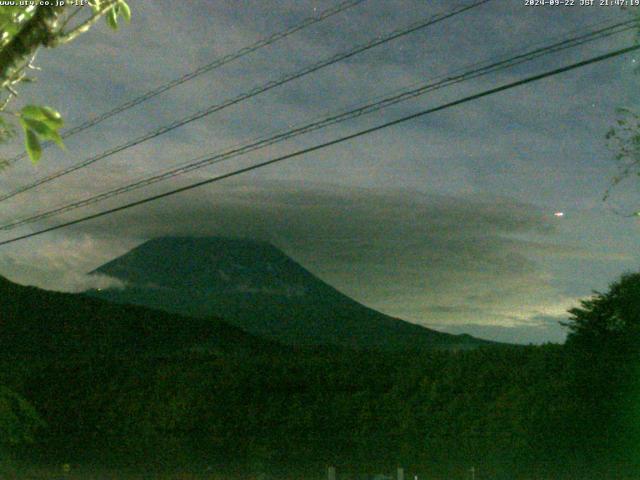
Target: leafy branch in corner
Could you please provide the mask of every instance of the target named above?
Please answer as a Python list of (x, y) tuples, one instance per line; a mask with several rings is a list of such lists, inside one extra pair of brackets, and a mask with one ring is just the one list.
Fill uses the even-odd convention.
[[(40, 70), (33, 65), (36, 54), (41, 47), (54, 48), (72, 41), (95, 25), (100, 18), (104, 17), (108, 26), (115, 30), (118, 26), (119, 18), (130, 21), (131, 17), (131, 9), (124, 0), (90, 0), (88, 8), (71, 5), (7, 6), (0, 8), (0, 77), (0, 143), (4, 143), (16, 135), (15, 122), (19, 123), (24, 134), (26, 151), (33, 162), (38, 162), (42, 153), (41, 141), (52, 141), (63, 147), (60, 131), (64, 123), (60, 114), (55, 108), (44, 106), (28, 105), (16, 112), (8, 110), (8, 106), (18, 95), (18, 88), (21, 84), (34, 81), (26, 72)], [(7, 162), (0, 159), (0, 169), (7, 166)]]

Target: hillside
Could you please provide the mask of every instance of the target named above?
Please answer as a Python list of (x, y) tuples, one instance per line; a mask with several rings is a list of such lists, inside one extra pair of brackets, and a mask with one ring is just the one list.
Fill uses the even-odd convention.
[[(22, 429), (35, 443), (10, 447), (25, 465), (53, 465), (47, 475), (4, 474), (7, 462), (0, 463), (1, 478), (58, 478), (62, 461), (88, 470), (110, 468), (116, 475), (89, 473), (64, 478), (125, 478), (124, 471), (141, 471), (141, 478), (162, 478), (160, 473), (191, 478), (324, 478), (327, 465), (336, 465), (341, 475), (356, 478), (405, 466), (408, 477), (441, 479), (464, 478), (472, 464), (488, 478), (635, 479), (638, 424), (633, 416), (637, 387), (637, 360), (591, 350), (583, 352), (564, 346), (481, 348), (463, 352), (425, 350), (414, 354), (329, 348), (289, 348), (266, 342), (211, 318), (194, 319), (138, 307), (115, 305), (80, 295), (54, 293), (15, 284), (0, 278), (0, 432)], [(43, 421), (34, 426), (34, 414)]]
[(270, 243), (214, 237), (205, 238), (165, 237), (146, 242), (120, 257), (100, 267), (93, 272), (117, 278), (126, 284), (126, 288), (96, 291), (89, 294), (114, 302), (136, 304), (201, 318), (214, 315), (251, 333), (292, 345), (335, 345), (352, 348), (403, 349), (437, 348), (452, 349), (465, 349), (488, 343), (466, 335), (452, 335), (439, 332), (385, 315), (355, 301), (319, 279)]
[(194, 319), (141, 307), (115, 304), (82, 295), (46, 291), (37, 288), (20, 286), (0, 276), (0, 356), (55, 357), (80, 356), (123, 356), (170, 355), (178, 352), (199, 351), (244, 351), (275, 348), (271, 342), (260, 340), (215, 318)]

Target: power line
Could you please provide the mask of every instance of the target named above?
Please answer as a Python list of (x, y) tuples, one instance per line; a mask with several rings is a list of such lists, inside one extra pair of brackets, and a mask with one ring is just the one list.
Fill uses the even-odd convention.
[[(95, 126), (107, 119), (153, 98), (173, 88), (189, 81), (203, 74), (239, 59), (262, 48), (266, 47), (290, 36), (299, 31), (367, 1), (368, 0), (347, 0), (333, 7), (327, 9), (314, 16), (306, 18), (296, 25), (277, 33), (273, 34), (235, 52), (223, 56), (194, 70), (144, 93), (114, 108), (65, 131), (60, 135), (64, 139)], [(12, 164), (26, 157), (25, 151), (7, 160), (6, 164)], [(53, 142), (46, 142), (43, 148), (50, 146)]]
[(432, 16), (414, 23), (405, 28), (396, 30), (384, 36), (375, 38), (364, 44), (333, 56), (296, 72), (268, 82), (247, 92), (218, 104), (213, 105), (182, 119), (175, 121), (118, 146), (112, 148), (67, 168), (51, 174), (6, 194), (0, 195), (0, 202), (8, 199), (73, 172), (86, 167), (98, 161), (157, 137), (197, 120), (287, 83), (300, 78), (368, 50), (442, 21), (477, 7), (492, 0), (477, 0), (472, 4), (455, 8), (445, 13)]
[[(637, 27), (637, 20), (626, 20), (545, 46), (526, 51), (493, 63), (482, 62), (466, 67), (462, 74), (456, 75), (450, 74), (439, 79), (382, 99), (336, 115), (331, 115), (320, 120), (265, 138), (234, 147), (226, 151), (200, 157), (183, 165), (169, 169), (129, 184), (27, 217), (20, 218), (0, 226), (0, 230), (9, 230), (102, 201), (155, 183), (176, 177), (185, 173), (230, 159), (300, 135), (363, 115), (371, 113), (432, 91), (528, 62), (540, 57), (624, 32)], [(467, 69), (477, 65), (483, 66), (472, 70)]]
[(265, 161), (205, 180), (129, 203), (34, 232), (0, 242), (0, 246), (5, 245), (97, 218), (167, 197), (213, 183), (293, 158), (326, 148), (335, 145), (430, 114), (450, 108), (526, 84), (609, 59), (640, 49), (640, 45), (633, 45), (549, 71), (522, 79), (450, 102), (409, 115), (326, 142)]

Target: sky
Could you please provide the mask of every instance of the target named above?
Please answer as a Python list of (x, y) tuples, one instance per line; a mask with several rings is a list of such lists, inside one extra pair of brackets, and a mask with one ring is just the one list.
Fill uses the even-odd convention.
[[(216, 235), (268, 240), (325, 281), (368, 306), (409, 321), (445, 331), (519, 343), (561, 342), (566, 332), (558, 324), (581, 299), (606, 287), (624, 272), (639, 270), (639, 220), (619, 215), (640, 205), (638, 186), (634, 178), (620, 185), (606, 204), (601, 199), (618, 168), (604, 135), (616, 122), (618, 107), (637, 108), (640, 77), (635, 72), (640, 56), (633, 53), (471, 102), (237, 177), (85, 223), (0, 247), (0, 275), (24, 284), (71, 292), (114, 283), (108, 278), (89, 277), (86, 273), (150, 238), (162, 235)], [(494, 0), (489, 3), (356, 56), (180, 128), (11, 199), (0, 204), (1, 223), (113, 188), (209, 153), (290, 128), (484, 61), (568, 36), (598, 23), (628, 18), (629, 13), (612, 6), (526, 6), (524, 0)], [(28, 103), (51, 105), (59, 110), (71, 127), (213, 60), (291, 26), (337, 3), (328, 1), (254, 0), (239, 2), (132, 0), (133, 21), (115, 33), (101, 24), (69, 45), (38, 53), (38, 82), (25, 86), (15, 107)], [(421, 19), (470, 2), (400, 0), (369, 0), (245, 57), (199, 77), (66, 140), (67, 150), (48, 149), (36, 167), (25, 159), (0, 174), (0, 192), (6, 192), (190, 114)], [(395, 106), (82, 209), (0, 234), (3, 240), (281, 155), (528, 76), (631, 44), (636, 36), (629, 32), (418, 97)], [(2, 151), (8, 156), (21, 150), (15, 141)]]

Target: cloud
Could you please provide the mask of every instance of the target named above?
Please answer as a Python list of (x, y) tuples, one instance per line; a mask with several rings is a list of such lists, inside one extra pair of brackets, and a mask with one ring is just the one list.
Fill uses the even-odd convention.
[[(580, 256), (581, 248), (524, 238), (529, 236), (554, 238), (555, 224), (536, 207), (504, 197), (484, 195), (452, 196), (389, 190), (358, 189), (306, 183), (279, 182), (245, 183), (236, 182), (222, 185), (213, 190), (198, 191), (74, 227), (70, 232), (81, 232), (84, 238), (103, 238), (106, 231), (118, 236), (104, 241), (102, 258), (107, 257), (105, 250), (119, 251), (150, 238), (167, 235), (216, 235), (269, 240), (321, 278), (361, 302), (395, 316), (426, 325), (480, 324), (502, 326), (515, 326), (544, 312), (571, 305), (553, 284), (551, 276), (534, 259), (538, 251), (548, 257), (564, 258), (569, 250)], [(98, 265), (85, 259), (86, 271)], [(109, 247), (109, 242), (115, 242), (115, 249)]]
[[(615, 170), (602, 138), (612, 121), (615, 108), (636, 98), (623, 58), (474, 102), (362, 138), (246, 177), (247, 181), (185, 195), (3, 249), (0, 271), (23, 282), (74, 290), (88, 283), (83, 274), (150, 237), (168, 234), (245, 236), (270, 240), (328, 282), (370, 306), (413, 321), (436, 325), (491, 325), (518, 333), (521, 323), (609, 281), (637, 258), (638, 230), (602, 211), (599, 199)], [(614, 9), (567, 9), (550, 16), (542, 9), (523, 12), (520, 5), (495, 2), (380, 47), (140, 145), (5, 203), (3, 222), (119, 186), (187, 160), (298, 124), (471, 64), (564, 35), (615, 15)], [(172, 2), (160, 0), (135, 7), (135, 22), (115, 34), (101, 25), (66, 47), (45, 52), (38, 59), (40, 81), (21, 92), (21, 101), (58, 106), (70, 127), (195, 68), (296, 23), (314, 13), (315, 2)], [(25, 160), (0, 176), (0, 190), (8, 191), (170, 122), (372, 38), (449, 7), (447, 3), (403, 1), (358, 6), (243, 59), (202, 76), (65, 141), (69, 150), (49, 149), (37, 168)], [(489, 88), (501, 83), (590, 55), (585, 49), (573, 49), (530, 65), (430, 94), (381, 112), (259, 152), (234, 166), (265, 159)], [(587, 47), (590, 52), (613, 48), (626, 40), (613, 38)], [(210, 174), (212, 167), (174, 181), (172, 187)], [(350, 188), (321, 187), (308, 183), (329, 178)], [(562, 224), (542, 214), (567, 210)], [(157, 184), (143, 193), (158, 193), (169, 187)], [(142, 196), (140, 191), (99, 207)], [(254, 183), (259, 178), (281, 179), (282, 183)], [(595, 207), (589, 215), (576, 216), (578, 210)], [(620, 199), (632, 206), (634, 196)], [(18, 138), (10, 147), (23, 149)], [(393, 185), (406, 192), (388, 190)]]
[(500, 342), (525, 344), (562, 343), (566, 338), (567, 332), (566, 328), (559, 324), (559, 319), (555, 317), (547, 317), (539, 316), (533, 318), (530, 324), (524, 325), (507, 326), (478, 324), (448, 325), (443, 325), (442, 330), (454, 334), (467, 333), (482, 338), (489, 338)]
[(453, 334), (466, 333), (503, 342), (527, 344), (531, 343), (538, 344), (551, 342), (561, 343), (566, 339), (567, 329), (559, 323), (565, 321), (569, 318), (568, 309), (579, 304), (581, 298), (561, 297), (556, 294), (557, 299), (556, 303), (548, 302), (542, 302), (537, 305), (520, 305), (519, 309), (503, 308), (495, 304), (455, 306), (435, 306), (428, 309), (435, 314), (447, 314), (460, 316), (464, 318), (466, 314), (473, 314), (476, 320), (471, 323), (460, 323), (444, 322), (434, 327)]
[(78, 239), (66, 238), (59, 241), (49, 243), (43, 248), (32, 249), (28, 248), (20, 248), (4, 254), (0, 259), (0, 274), (20, 284), (33, 285), (50, 290), (69, 292), (81, 292), (89, 289), (100, 288), (121, 288), (125, 285), (119, 280), (105, 275), (88, 275), (86, 272), (89, 265), (105, 262), (114, 251), (124, 252), (116, 247), (113, 243), (109, 242), (110, 249), (106, 249), (106, 242), (102, 241), (97, 237), (85, 235)]

